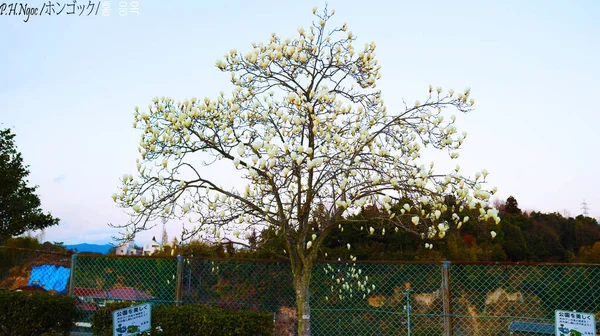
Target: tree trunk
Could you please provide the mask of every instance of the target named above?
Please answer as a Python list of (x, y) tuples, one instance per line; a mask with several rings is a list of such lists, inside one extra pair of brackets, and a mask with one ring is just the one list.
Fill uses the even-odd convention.
[(298, 324), (298, 336), (311, 336), (310, 309), (310, 292), (309, 290), (310, 284), (311, 266), (302, 266), (296, 265), (296, 271), (293, 275), (294, 279), (293, 279), (296, 298), (296, 304)]

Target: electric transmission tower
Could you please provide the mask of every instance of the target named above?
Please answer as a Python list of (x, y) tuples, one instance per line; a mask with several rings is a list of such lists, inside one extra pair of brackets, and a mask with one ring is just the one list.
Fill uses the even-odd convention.
[(587, 203), (584, 198), (582, 205), (582, 211), (583, 215), (587, 217), (588, 215), (589, 217), (589, 209)]

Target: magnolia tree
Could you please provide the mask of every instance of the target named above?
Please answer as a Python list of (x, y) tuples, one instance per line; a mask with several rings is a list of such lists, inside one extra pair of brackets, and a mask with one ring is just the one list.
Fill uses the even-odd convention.
[[(230, 74), (234, 88), (231, 95), (220, 94), (216, 99), (174, 101), (170, 98), (155, 98), (147, 111), (136, 110), (134, 126), (143, 131), (140, 147), (141, 159), (137, 160), (138, 176), (127, 175), (123, 177), (122, 193), (113, 195), (118, 205), (131, 210), (131, 221), (122, 227), (126, 240), (149, 228), (152, 221), (163, 217), (186, 218), (194, 224), (184, 228), (183, 239), (207, 232), (221, 238), (227, 231), (237, 235), (256, 226), (272, 227), (285, 241), (285, 253), (291, 264), (299, 319), (298, 331), (301, 336), (310, 334), (310, 309), (308, 295), (312, 268), (320, 247), (328, 234), (337, 229), (340, 217), (372, 204), (389, 212), (385, 219), (390, 227), (400, 228), (420, 235), (426, 247), (432, 248), (432, 239), (443, 238), (446, 231), (467, 221), (464, 208), (479, 209), (482, 218), (499, 221), (496, 210), (487, 206), (492, 191), (482, 189), (487, 172), (483, 171), (470, 178), (460, 176), (458, 164), (455, 170), (445, 173), (434, 173), (433, 164), (420, 164), (420, 150), (427, 146), (446, 151), (454, 160), (467, 134), (456, 131), (454, 116), (445, 116), (452, 111), (469, 112), (474, 102), (469, 89), (459, 93), (430, 87), (424, 99), (395, 112), (388, 112), (376, 84), (381, 75), (375, 56), (375, 42), (358, 47), (355, 36), (345, 25), (335, 28), (327, 27), (333, 11), (318, 12), (314, 9), (316, 20), (308, 29), (299, 28), (296, 38), (285, 39), (273, 34), (268, 42), (256, 44), (245, 55), (233, 49), (215, 64), (218, 68)], [(248, 184), (242, 190), (225, 188), (206, 176), (208, 167), (226, 162), (236, 168)], [(391, 206), (402, 201), (400, 213), (391, 213)], [(365, 289), (365, 282), (358, 280), (357, 287)], [(198, 155), (212, 160), (199, 160)]]

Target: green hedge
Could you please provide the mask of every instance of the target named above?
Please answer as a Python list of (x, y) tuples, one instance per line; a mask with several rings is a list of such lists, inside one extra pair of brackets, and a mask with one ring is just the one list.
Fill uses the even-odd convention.
[(0, 335), (37, 336), (47, 333), (68, 335), (73, 327), (73, 322), (76, 312), (75, 300), (69, 297), (41, 292), (30, 293), (24, 292), (20, 292), (0, 291)]
[[(152, 308), (152, 321), (153, 335), (177, 336), (181, 335), (198, 336), (210, 335), (219, 336), (272, 335), (274, 331), (273, 315), (250, 311), (217, 308), (198, 305), (184, 305), (182, 306), (161, 306)], [(130, 301), (110, 304), (95, 312), (93, 317), (92, 328), (95, 335), (102, 336), (112, 335), (112, 311), (133, 305)]]

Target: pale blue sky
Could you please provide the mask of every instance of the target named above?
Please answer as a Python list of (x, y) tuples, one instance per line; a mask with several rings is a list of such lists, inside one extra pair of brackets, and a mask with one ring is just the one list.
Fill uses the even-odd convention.
[[(111, 1), (113, 10), (109, 17), (41, 16), (22, 23), (23, 17), (0, 16), (0, 123), (15, 130), (17, 143), (31, 169), (31, 181), (38, 185), (44, 208), (62, 219), (60, 226), (46, 230), (46, 239), (66, 242), (107, 242), (114, 232), (105, 223), (126, 221), (127, 217), (113, 205), (110, 195), (117, 190), (122, 173), (134, 173), (139, 133), (132, 128), (134, 106), (146, 107), (152, 97), (164, 95), (183, 100), (192, 96), (213, 97), (221, 90), (230, 92), (229, 77), (216, 69), (214, 62), (232, 48), (247, 52), (251, 42), (268, 41), (271, 31), (286, 37), (295, 36), (297, 27), (310, 25), (312, 7), (325, 5), (319, 1), (183, 1), (165, 2), (141, 0), (139, 15), (118, 16), (118, 1)], [(568, 210), (573, 215), (581, 214), (581, 202), (586, 199), (592, 216), (600, 218), (600, 159), (600, 114), (595, 100), (600, 92), (600, 2), (594, 1), (329, 1), (330, 8), (336, 8), (335, 23), (346, 21), (361, 43), (375, 40), (383, 77), (378, 87), (382, 89), (390, 112), (401, 107), (403, 97), (407, 102), (424, 99), (429, 84), (461, 90), (470, 85), (477, 104), (475, 113), (459, 118), (459, 128), (469, 132), (459, 163), (469, 173), (484, 168), (490, 171), (489, 182), (498, 187), (498, 198), (515, 195), (522, 208), (548, 212)], [(140, 236), (139, 243), (161, 233), (159, 229)], [(25, 3), (41, 7), (44, 2), (31, 0)], [(171, 234), (180, 226), (173, 222)]]

